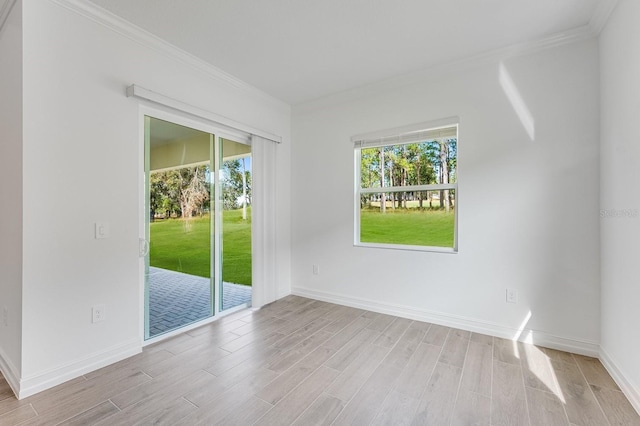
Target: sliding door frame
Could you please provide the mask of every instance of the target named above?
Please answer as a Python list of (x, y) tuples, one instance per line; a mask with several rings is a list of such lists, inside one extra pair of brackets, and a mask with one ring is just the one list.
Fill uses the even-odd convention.
[[(219, 172), (222, 162), (222, 138), (245, 144), (251, 146), (251, 140), (249, 135), (239, 131), (235, 132), (220, 128), (204, 119), (181, 113), (161, 107), (154, 107), (140, 104), (138, 113), (139, 131), (138, 141), (140, 158), (138, 162), (140, 166), (139, 181), (139, 242), (139, 276), (140, 290), (139, 294), (142, 305), (141, 314), (139, 320), (142, 345), (145, 346), (212, 322), (223, 316), (244, 308), (245, 305), (221, 311), (222, 261), (221, 253), (222, 241), (222, 214), (221, 183)], [(149, 212), (149, 199), (147, 178), (149, 170), (150, 142), (147, 138), (149, 134), (148, 121), (147, 117), (151, 117), (210, 134), (210, 152), (211, 184), (210, 188), (212, 213), (211, 218), (211, 276), (210, 280), (212, 315), (204, 319), (154, 337), (149, 338), (147, 326), (149, 319), (147, 273), (147, 261), (150, 235), (147, 223)], [(252, 285), (252, 295), (254, 290)]]

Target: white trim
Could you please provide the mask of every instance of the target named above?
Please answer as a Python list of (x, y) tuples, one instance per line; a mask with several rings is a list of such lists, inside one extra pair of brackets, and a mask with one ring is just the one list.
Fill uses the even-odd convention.
[(8, 358), (0, 346), (0, 371), (16, 396), (19, 395), (20, 389), (20, 382), (18, 370), (14, 365)]
[(525, 329), (520, 333), (518, 329), (500, 324), (461, 316), (432, 311), (423, 310), (401, 305), (386, 303), (334, 293), (314, 290), (296, 286), (292, 288), (292, 294), (313, 299), (367, 310), (441, 325), (512, 340), (517, 333), (521, 335), (519, 340), (550, 348), (593, 357), (597, 357), (599, 353), (599, 346), (597, 342), (581, 339), (562, 337), (531, 329)]
[(616, 7), (618, 3), (618, 0), (601, 0), (597, 5), (595, 10), (590, 20), (588, 25), (590, 30), (594, 36), (598, 36), (604, 28), (609, 18)]
[(333, 106), (339, 103), (347, 102), (369, 96), (374, 96), (386, 91), (394, 90), (427, 80), (433, 80), (467, 69), (490, 64), (497, 64), (505, 59), (534, 53), (545, 50), (590, 39), (595, 36), (587, 25), (558, 33), (539, 39), (492, 50), (450, 62), (436, 65), (416, 71), (393, 77), (377, 82), (354, 88), (312, 100), (295, 104), (294, 113), (304, 113), (318, 110)]
[(290, 106), (286, 103), (247, 83), (229, 74), (207, 62), (177, 47), (122, 18), (86, 0), (48, 0), (51, 2), (67, 9), (103, 26), (143, 46), (165, 55), (170, 58), (197, 70), (226, 85), (243, 91), (260, 99), (270, 102), (273, 106), (283, 109), (289, 110)]
[[(418, 123), (386, 129), (355, 135), (351, 137), (351, 141), (355, 143), (357, 142), (377, 140), (406, 135), (428, 131), (432, 131), (456, 127), (456, 136), (457, 134), (457, 128), (460, 120), (458, 116), (454, 116), (441, 119)], [(382, 145), (389, 145), (396, 142), (388, 141), (390, 142), (381, 142)], [(403, 144), (408, 142), (397, 142), (398, 144)]]
[(142, 352), (142, 346), (138, 337), (137, 337), (102, 351), (96, 352), (86, 357), (75, 360), (63, 366), (54, 368), (40, 373), (20, 379), (20, 386), (17, 399), (21, 399), (30, 396), (87, 373), (117, 362)]
[(377, 243), (365, 242), (358, 241), (354, 242), (354, 247), (372, 248), (383, 249), (402, 250), (413, 251), (432, 252), (443, 253), (456, 254), (458, 253), (457, 248), (449, 247), (428, 246), (424, 246), (404, 244), (399, 244)]
[(12, 10), (14, 5), (16, 4), (17, 0), (4, 0), (4, 4), (0, 8), (0, 31), (1, 33), (3, 29), (10, 14)]
[[(436, 120), (387, 129), (353, 136), (351, 140), (354, 144), (354, 246), (361, 247), (418, 251), (452, 253), (458, 253), (458, 186), (457, 182), (442, 184), (433, 184), (398, 186), (362, 188), (361, 173), (362, 150), (377, 147), (381, 148), (389, 146), (396, 146), (437, 139), (454, 138), (459, 141), (459, 117), (455, 116)], [(452, 190), (456, 192), (456, 198), (454, 214), (454, 238), (453, 247), (424, 246), (403, 244), (361, 242), (361, 214), (362, 210), (361, 199), (362, 194), (382, 194), (404, 192), (414, 192), (437, 191), (440, 190)], [(450, 130), (455, 130), (452, 135)]]
[(224, 127), (232, 131), (239, 131), (258, 136), (278, 143), (282, 143), (282, 137), (253, 127), (203, 109), (187, 104), (183, 102), (133, 84), (126, 89), (126, 96), (149, 101), (190, 115), (200, 119), (204, 119), (211, 122), (215, 125)]
[(618, 366), (618, 365), (603, 347), (600, 348), (599, 358), (605, 368), (630, 402), (634, 409), (640, 414), (640, 385), (631, 383), (627, 378), (628, 376), (623, 373)]

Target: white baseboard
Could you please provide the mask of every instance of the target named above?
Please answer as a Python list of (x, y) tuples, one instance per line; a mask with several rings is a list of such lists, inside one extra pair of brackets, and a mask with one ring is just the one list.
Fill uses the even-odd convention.
[(630, 402), (636, 411), (640, 414), (640, 385), (631, 383), (627, 379), (627, 375), (623, 374), (618, 365), (611, 357), (604, 348), (601, 347), (599, 357), (603, 365)]
[(380, 302), (363, 298), (355, 298), (345, 295), (308, 289), (300, 287), (292, 287), (292, 294), (313, 299), (367, 310), (446, 326), (483, 334), (509, 339), (513, 339), (518, 334), (518, 340), (550, 348), (598, 358), (600, 352), (598, 342), (562, 337), (526, 328), (521, 330), (495, 323), (454, 315), (431, 311), (427, 311), (405, 306)]
[(136, 338), (99, 352), (90, 355), (84, 358), (76, 360), (66, 365), (27, 377), (21, 379), (19, 385), (18, 389), (14, 388), (19, 400), (50, 388), (87, 373), (127, 358), (141, 352), (143, 347), (140, 339)]
[(0, 371), (13, 391), (16, 396), (18, 395), (20, 387), (19, 378), (20, 376), (18, 371), (14, 364), (10, 361), (2, 349), (0, 347)]

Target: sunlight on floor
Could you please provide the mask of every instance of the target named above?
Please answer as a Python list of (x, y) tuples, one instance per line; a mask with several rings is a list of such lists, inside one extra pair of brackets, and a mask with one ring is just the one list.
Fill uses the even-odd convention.
[(533, 331), (529, 330), (523, 339), (523, 333), (532, 316), (532, 312), (530, 310), (525, 317), (513, 338), (512, 337), (513, 351), (514, 355), (522, 361), (522, 367), (528, 369), (542, 385), (555, 395), (563, 404), (567, 403), (561, 389), (559, 383), (549, 356), (542, 350), (534, 345)]
[(500, 63), (499, 74), (499, 80), (502, 87), (513, 108), (520, 120), (531, 141), (535, 141), (535, 121), (531, 113), (523, 99), (519, 91), (509, 73), (506, 69), (503, 63)]
[(564, 404), (566, 404), (565, 398), (562, 392), (555, 372), (549, 356), (536, 346), (527, 343), (524, 347), (526, 362), (526, 368), (535, 375), (538, 380)]

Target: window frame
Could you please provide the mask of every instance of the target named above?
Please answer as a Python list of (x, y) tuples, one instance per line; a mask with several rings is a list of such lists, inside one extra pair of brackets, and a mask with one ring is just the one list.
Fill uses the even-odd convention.
[[(362, 149), (404, 145), (435, 140), (438, 138), (420, 139), (419, 135), (455, 127), (456, 151), (456, 160), (459, 159), (459, 120), (456, 116), (446, 119), (423, 123), (354, 136), (351, 139), (354, 145), (354, 246), (359, 247), (445, 253), (458, 254), (458, 218), (459, 202), (458, 169), (456, 161), (456, 182), (445, 184), (433, 184), (363, 188), (361, 180), (361, 153)], [(364, 242), (360, 241), (361, 233), (361, 195), (370, 194), (427, 191), (439, 191), (442, 190), (455, 190), (454, 219), (454, 230), (453, 247), (448, 247)]]

